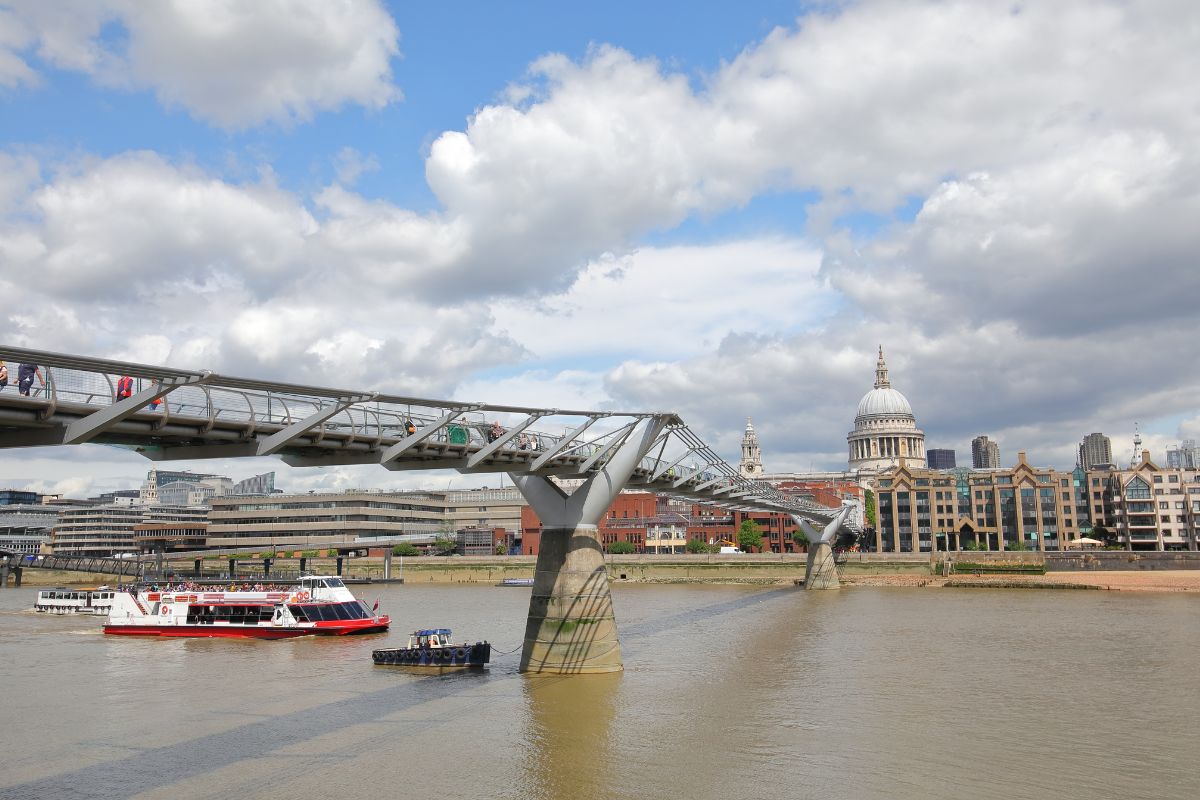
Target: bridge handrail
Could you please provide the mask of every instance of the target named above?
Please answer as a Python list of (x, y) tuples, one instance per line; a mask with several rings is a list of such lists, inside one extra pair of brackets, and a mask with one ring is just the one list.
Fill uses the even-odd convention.
[[(665, 424), (664, 432), (636, 466), (633, 481), (660, 493), (736, 509), (778, 510), (828, 520), (835, 511), (794, 497), (742, 474), (718, 455), (673, 412), (572, 410), (458, 401), (301, 385), (4, 346), (0, 346), (0, 359), (43, 365), (46, 383), (41, 397), (2, 399), (6, 402), (33, 403), (41, 420), (50, 418), (65, 403), (101, 411), (118, 403), (113, 392), (113, 375), (132, 376), (143, 397), (161, 397), (161, 406), (121, 412), (124, 420), (137, 411), (139, 423), (155, 431), (170, 423), (212, 430), (220, 418), (224, 426), (246, 424), (244, 436), (254, 441), (265, 435), (287, 443), (302, 435), (306, 446), (314, 446), (331, 433), (389, 448), (406, 438), (410, 423), (419, 430), (457, 414), (424, 440), (440, 447), (441, 459), (462, 458), (468, 468), (502, 453), (507, 459), (498, 465), (520, 473), (534, 452), (553, 453), (541, 470), (586, 472), (602, 468), (637, 421), (654, 418)], [(489, 420), (499, 425), (501, 415), (525, 415), (525, 419), (504, 418), (508, 438), (493, 444)], [(576, 423), (553, 427), (546, 420), (571, 417), (589, 421), (582, 428)], [(355, 441), (356, 452), (363, 452), (364, 443)], [(448, 464), (463, 469), (463, 462)]]

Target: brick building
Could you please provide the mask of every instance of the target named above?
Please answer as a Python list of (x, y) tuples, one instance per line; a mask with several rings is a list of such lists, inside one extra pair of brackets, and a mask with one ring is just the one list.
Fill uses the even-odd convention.
[[(619, 494), (599, 525), (599, 540), (605, 549), (615, 542), (629, 542), (641, 553), (684, 553), (688, 540), (698, 540), (708, 544), (718, 544), (723, 541), (736, 542), (737, 531), (743, 520), (752, 519), (763, 529), (763, 552), (799, 552), (792, 537), (797, 527), (789, 515), (763, 512), (741, 512), (699, 504), (689, 504), (660, 497), (650, 493), (630, 493)], [(540, 548), (541, 523), (531, 506), (522, 508), (522, 525), (521, 554), (536, 555)]]

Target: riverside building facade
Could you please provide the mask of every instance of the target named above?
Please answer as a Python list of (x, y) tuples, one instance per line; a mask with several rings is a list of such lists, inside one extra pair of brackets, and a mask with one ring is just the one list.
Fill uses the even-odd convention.
[(1198, 550), (1200, 535), (1200, 471), (1195, 468), (1163, 468), (1153, 462), (1148, 451), (1143, 450), (1139, 464), (1129, 469), (1091, 473), (1093, 493), (1102, 496), (1104, 524), (1117, 535), (1119, 542), (1130, 550)]
[(524, 500), (514, 487), (459, 491), (420, 491), (402, 492), (358, 491), (318, 494), (276, 494), (253, 497), (221, 497), (211, 500), (207, 547), (248, 547), (313, 548), (359, 544), (386, 545), (415, 535), (425, 537), (452, 536), (462, 529), (497, 529), (518, 533)]
[(881, 552), (926, 552), (980, 548), (990, 550), (1066, 550), (1080, 546), (1080, 538), (1095, 539), (1102, 529), (1115, 537), (1116, 544), (1128, 550), (1196, 550), (1200, 545), (1200, 471), (1161, 468), (1144, 451), (1140, 465), (1126, 470), (1103, 468), (1086, 471), (1079, 467), (1069, 472), (1031, 466), (1022, 451), (1014, 468), (941, 472), (902, 465), (877, 477), (877, 521), (873, 537), (868, 537), (867, 548)]
[(980, 548), (991, 550), (1036, 550), (1061, 549), (1091, 530), (1089, 506), (1080, 500), (1088, 493), (1086, 474), (1081, 470), (1067, 472), (1031, 466), (1022, 451), (1012, 469), (983, 471), (957, 470), (949, 473), (902, 465), (877, 477), (877, 522), (873, 542), (867, 541), (868, 548), (880, 552), (926, 552)]
[(139, 552), (139, 546), (135, 529), (145, 523), (205, 522), (208, 512), (207, 508), (188, 508), (106, 504), (104, 505), (66, 506), (61, 508), (57, 522), (51, 532), (49, 548), (55, 554), (105, 557), (123, 553)]

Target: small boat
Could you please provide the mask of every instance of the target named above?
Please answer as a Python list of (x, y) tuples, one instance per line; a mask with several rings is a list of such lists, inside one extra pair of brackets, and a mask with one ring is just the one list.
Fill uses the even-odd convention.
[(72, 614), (105, 615), (109, 613), (113, 602), (114, 591), (107, 585), (91, 588), (53, 588), (39, 591), (35, 607), (36, 611), (61, 615)]
[(534, 578), (507, 578), (496, 584), (496, 586), (509, 587), (532, 587), (534, 583)]
[(473, 645), (464, 643), (456, 645), (452, 643), (450, 628), (417, 630), (409, 636), (407, 647), (373, 650), (372, 657), (375, 665), (404, 666), (439, 669), (483, 668), (490, 660), (491, 646), (487, 641), (477, 642)]
[(331, 576), (303, 576), (295, 586), (228, 589), (206, 587), (180, 588), (137, 587), (115, 594), (104, 630), (106, 634), (181, 637), (280, 639), (309, 635), (351, 635), (383, 632), (389, 628), (390, 619), (354, 597), (339, 578)]

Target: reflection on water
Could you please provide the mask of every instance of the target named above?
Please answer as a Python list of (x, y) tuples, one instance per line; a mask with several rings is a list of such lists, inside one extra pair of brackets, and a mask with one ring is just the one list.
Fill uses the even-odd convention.
[(610, 773), (620, 770), (611, 748), (611, 728), (615, 712), (615, 701), (622, 677), (621, 672), (590, 676), (581, 680), (573, 676), (531, 676), (521, 682), (528, 709), (528, 723), (522, 737), (523, 759), (528, 776), (525, 786), (529, 798), (606, 797), (611, 783)]
[[(37, 590), (0, 590), (0, 684), (3, 694), (1, 798), (169, 798), (382, 797), (398, 794), (554, 798), (857, 798), (1022, 800), (1040, 798), (1195, 798), (1200, 779), (1193, 744), (1200, 694), (1192, 690), (1200, 633), (1197, 597), (1172, 595), (1131, 596), (1097, 592), (852, 589), (826, 593), (735, 587), (617, 585), (612, 594), (627, 671), (612, 675), (531, 677), (516, 674), (529, 593), (506, 588), (467, 586), (389, 587), (378, 590), (397, 627), (386, 636), (258, 642), (144, 639), (98, 635), (100, 620), (27, 614)], [(401, 644), (413, 628), (446, 625), (467, 640), (487, 638), (496, 646), (495, 664), (484, 674), (427, 676), (372, 666), (370, 649)]]

